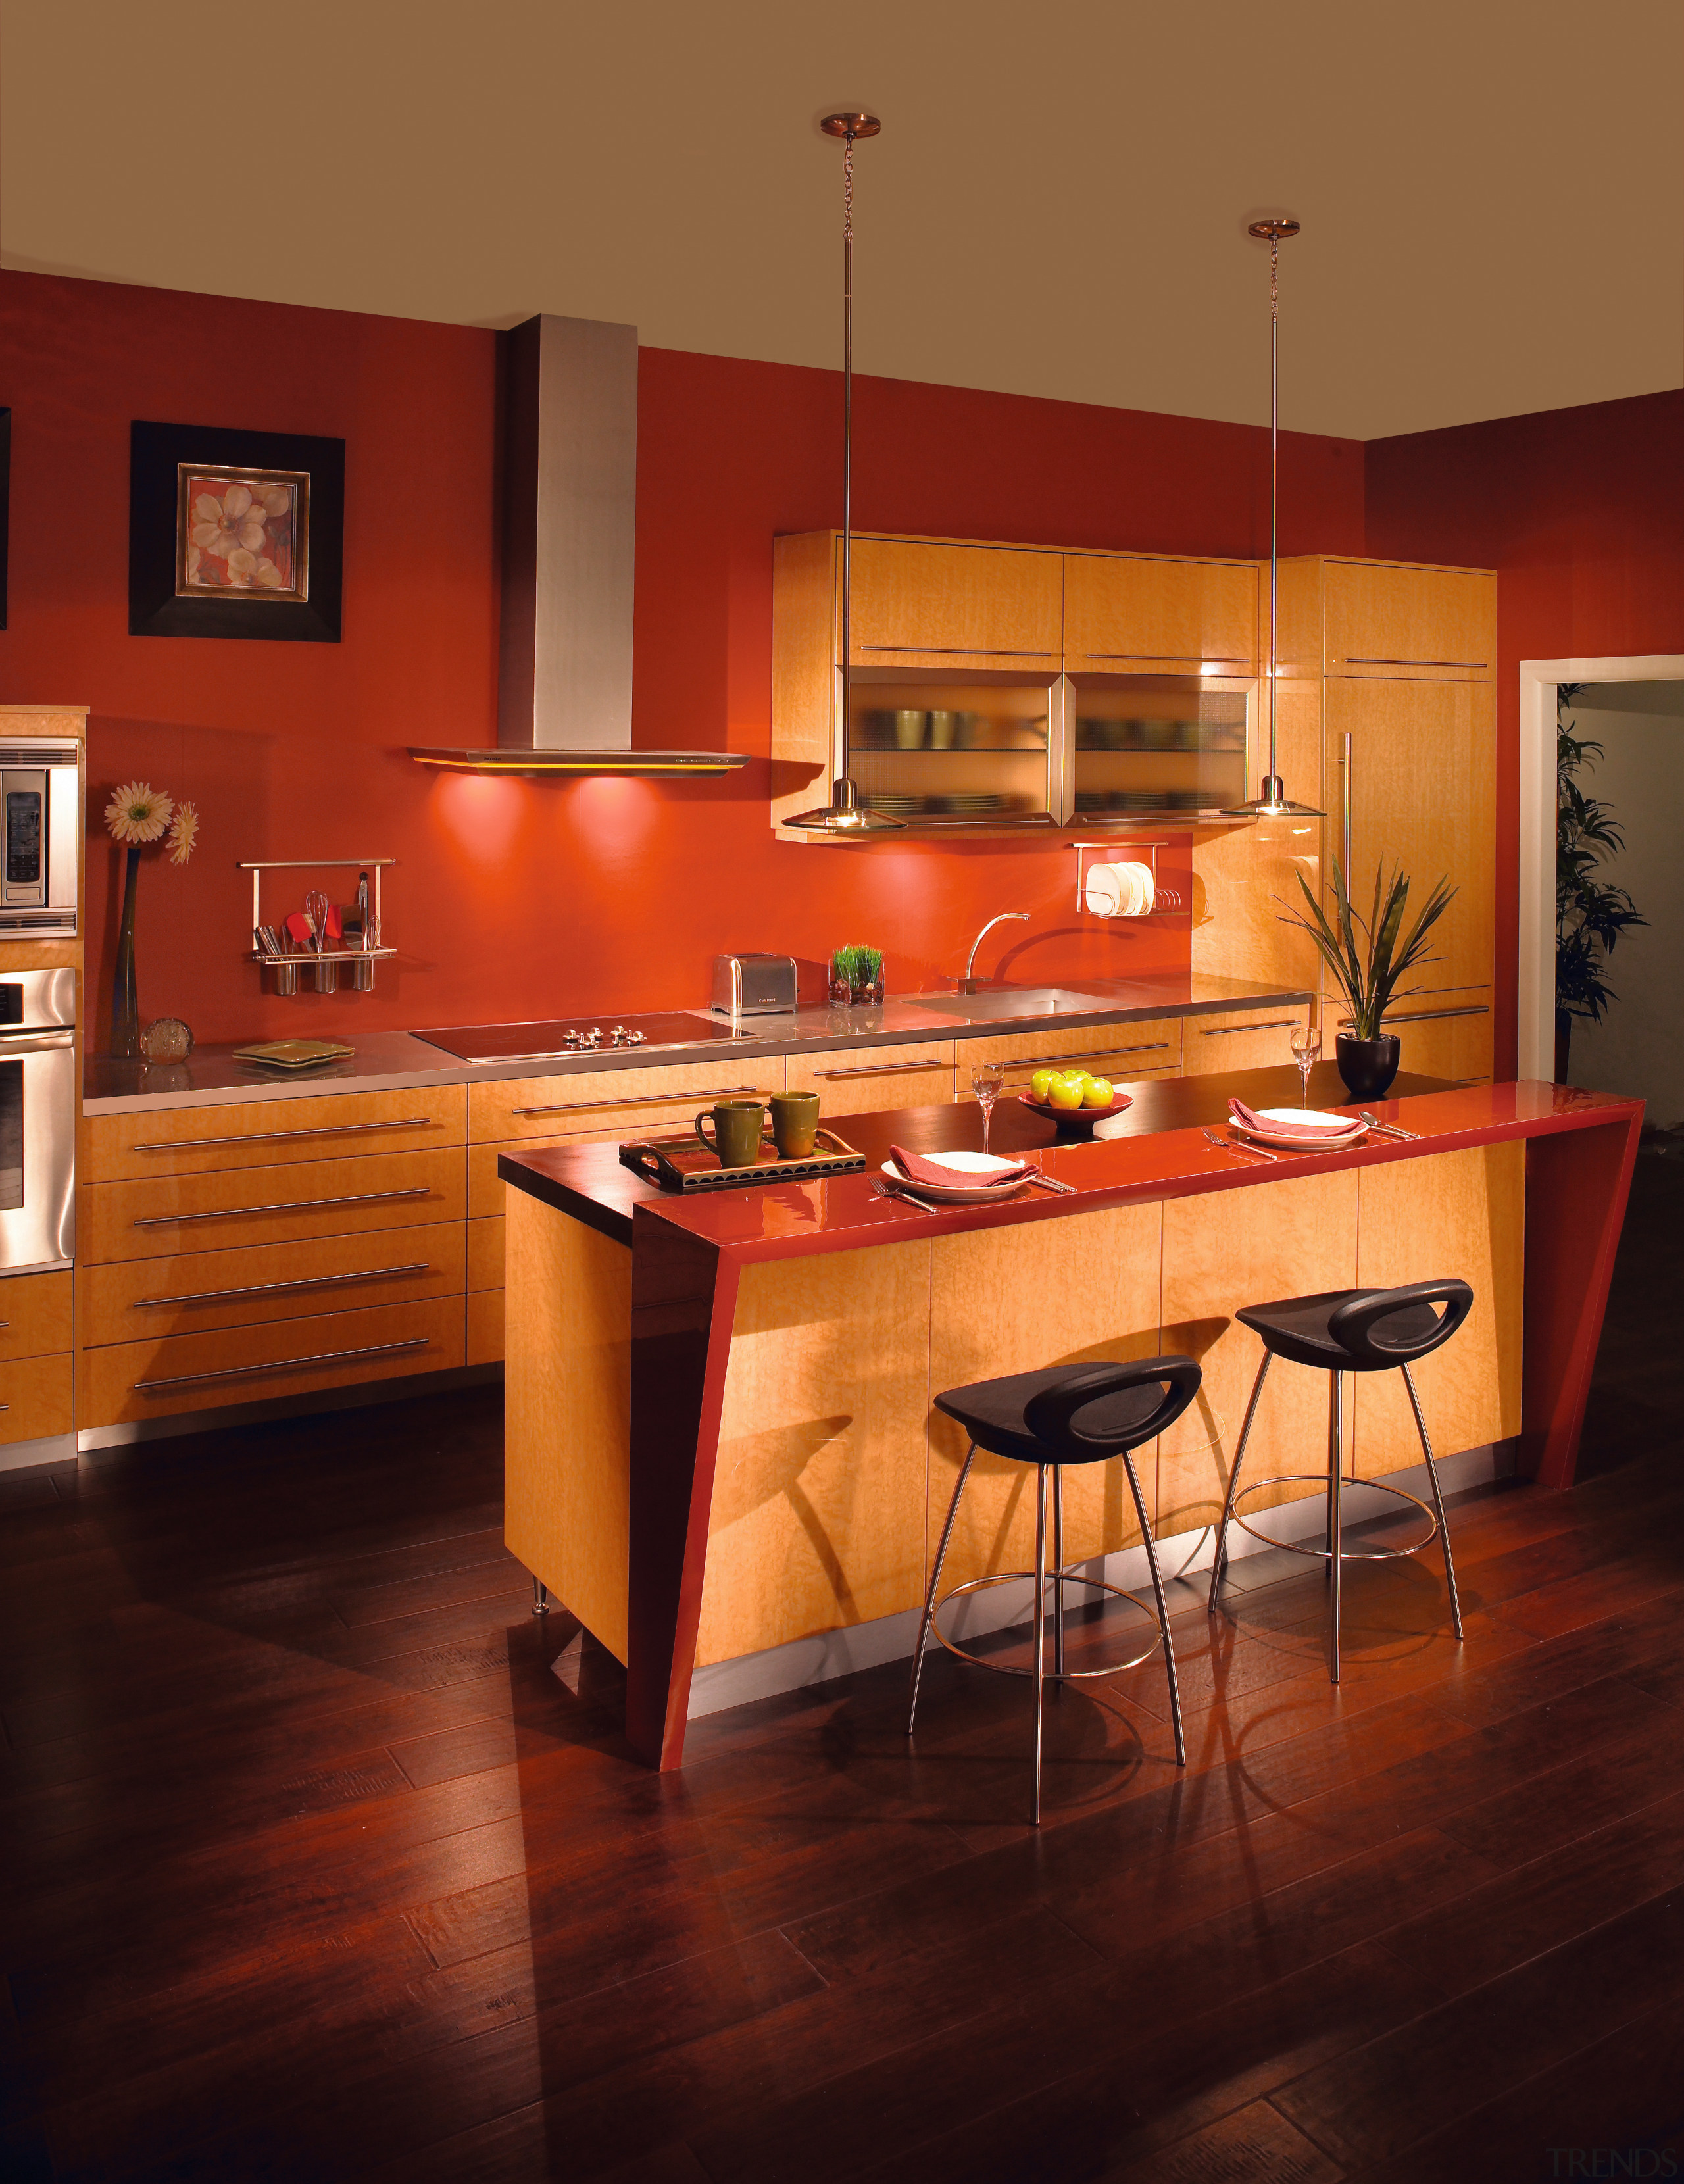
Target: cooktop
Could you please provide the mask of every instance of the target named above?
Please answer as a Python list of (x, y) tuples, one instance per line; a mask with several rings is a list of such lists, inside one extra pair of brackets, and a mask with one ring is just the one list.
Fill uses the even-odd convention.
[(582, 1016), (573, 1019), (452, 1028), (416, 1032), (415, 1036), (465, 1061), (487, 1062), (527, 1059), (544, 1060), (569, 1054), (672, 1045), (748, 1036), (733, 1030), (727, 1021), (702, 1014), (672, 1011), (627, 1016)]

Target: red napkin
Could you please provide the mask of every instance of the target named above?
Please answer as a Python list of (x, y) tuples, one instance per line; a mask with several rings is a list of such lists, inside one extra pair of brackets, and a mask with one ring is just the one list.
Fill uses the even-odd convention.
[(909, 1182), (946, 1188), (973, 1188), (990, 1189), (1015, 1185), (1032, 1172), (1032, 1165), (1024, 1162), (988, 1175), (952, 1167), (936, 1156), (920, 1156), (897, 1145), (890, 1145), (891, 1155)]
[(1263, 1136), (1273, 1135), (1324, 1136), (1331, 1141), (1362, 1133), (1365, 1127), (1358, 1118), (1342, 1119), (1336, 1124), (1295, 1117), (1291, 1125), (1262, 1117), (1236, 1097), (1230, 1099), (1230, 1114), (1246, 1128)]

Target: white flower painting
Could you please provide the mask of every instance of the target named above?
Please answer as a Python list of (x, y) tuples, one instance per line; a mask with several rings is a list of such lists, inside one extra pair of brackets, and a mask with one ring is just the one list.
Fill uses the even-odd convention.
[(308, 596), (308, 474), (242, 473), (181, 465), (177, 594), (267, 595), (298, 601)]

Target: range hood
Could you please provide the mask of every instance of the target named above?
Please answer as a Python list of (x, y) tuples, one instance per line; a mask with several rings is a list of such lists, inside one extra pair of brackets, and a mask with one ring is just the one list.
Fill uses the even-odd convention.
[(635, 326), (542, 315), (502, 336), (506, 368), (498, 739), (496, 747), (410, 747), (414, 761), (443, 771), (562, 777), (612, 775), (680, 778), (732, 773), (747, 764), (747, 755), (713, 750), (633, 749), (632, 742), (633, 628), (635, 545), (638, 333)]

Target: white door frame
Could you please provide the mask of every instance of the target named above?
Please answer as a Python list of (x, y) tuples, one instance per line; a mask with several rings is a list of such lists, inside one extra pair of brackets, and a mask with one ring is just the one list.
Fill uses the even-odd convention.
[(1518, 1006), (1517, 1077), (1551, 1080), (1554, 1072), (1554, 967), (1556, 790), (1556, 685), (1565, 682), (1684, 681), (1684, 654), (1520, 661), (1520, 665)]

